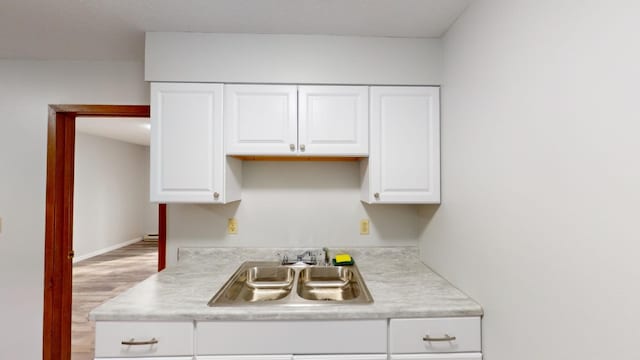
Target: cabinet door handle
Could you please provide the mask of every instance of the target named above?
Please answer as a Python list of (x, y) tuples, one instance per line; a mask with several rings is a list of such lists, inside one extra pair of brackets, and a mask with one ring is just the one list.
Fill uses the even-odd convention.
[(129, 340), (127, 341), (122, 341), (121, 344), (124, 345), (134, 346), (139, 345), (153, 345), (158, 344), (159, 341), (155, 338), (150, 339), (152, 340), (140, 341), (135, 341), (134, 337)]
[(304, 152), (306, 148), (307, 147), (303, 144), (300, 145), (300, 149), (303, 153)]
[(290, 144), (289, 146), (291, 151), (295, 151), (295, 144)]
[(451, 336), (445, 333), (443, 337), (432, 337), (428, 334), (427, 334), (423, 337), (423, 341), (428, 342), (437, 342), (454, 341), (456, 340), (456, 336)]
[(374, 192), (374, 197), (375, 199), (379, 199), (380, 197), (380, 195), (377, 191), (375, 194)]
[(218, 199), (219, 198), (219, 194), (218, 192), (214, 192), (213, 195), (214, 199)]

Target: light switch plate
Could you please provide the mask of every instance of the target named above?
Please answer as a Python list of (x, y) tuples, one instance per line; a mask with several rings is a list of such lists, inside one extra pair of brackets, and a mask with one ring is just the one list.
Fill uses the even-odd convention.
[(234, 218), (229, 218), (228, 220), (227, 233), (230, 234), (237, 234), (238, 232), (238, 224), (236, 219)]
[(361, 220), (360, 221), (360, 234), (363, 235), (369, 235), (369, 220), (367, 219), (363, 219)]

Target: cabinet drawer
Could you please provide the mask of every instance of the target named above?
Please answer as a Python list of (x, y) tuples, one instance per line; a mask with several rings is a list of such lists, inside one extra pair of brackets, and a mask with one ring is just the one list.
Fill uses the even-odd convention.
[(200, 360), (292, 360), (294, 356), (290, 355), (260, 355), (230, 356), (226, 355), (224, 356), (198, 356), (197, 359)]
[(386, 353), (387, 347), (387, 325), (386, 320), (361, 320), (356, 321), (267, 321), (197, 322), (196, 341), (196, 355), (269, 354), (345, 354)]
[(410, 354), (396, 355), (392, 355), (390, 359), (393, 360), (482, 360), (482, 353), (461, 353), (457, 354), (453, 353), (451, 354)]
[[(480, 337), (481, 329), (479, 317), (465, 317), (463, 318), (440, 318), (418, 319), (392, 319), (390, 322), (390, 350), (391, 354), (405, 353), (454, 352), (477, 352), (481, 351), (481, 341)], [(441, 341), (447, 337), (455, 337), (455, 340)], [(428, 338), (435, 339), (429, 342)]]
[[(193, 355), (193, 322), (150, 322), (96, 321), (95, 354), (96, 358), (117, 357), (144, 357)], [(139, 342), (152, 341), (155, 344), (133, 345), (122, 344), (123, 341)]]
[(342, 354), (340, 355), (294, 355), (293, 360), (388, 360), (387, 354), (377, 354), (355, 355), (346, 355)]

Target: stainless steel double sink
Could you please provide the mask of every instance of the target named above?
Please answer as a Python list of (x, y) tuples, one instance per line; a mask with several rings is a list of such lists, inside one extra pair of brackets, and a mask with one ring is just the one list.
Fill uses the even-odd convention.
[(277, 262), (267, 262), (249, 261), (243, 263), (209, 302), (209, 306), (275, 305), (322, 305), (339, 303), (350, 304), (372, 304), (373, 300), (359, 271), (355, 265), (347, 267), (341, 266), (311, 266), (302, 264), (286, 265), (281, 265)]

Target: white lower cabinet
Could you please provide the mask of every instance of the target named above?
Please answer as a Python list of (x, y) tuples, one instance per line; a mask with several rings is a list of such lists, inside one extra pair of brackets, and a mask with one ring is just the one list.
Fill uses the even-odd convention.
[(393, 360), (482, 360), (482, 353), (454, 353), (452, 354), (409, 354), (395, 355), (391, 355), (390, 359)]
[(251, 355), (247, 356), (243, 355), (238, 356), (236, 355), (227, 355), (223, 356), (197, 356), (196, 359), (199, 360), (292, 360), (294, 356), (290, 355)]
[(460, 317), (458, 318), (435, 318), (391, 319), (389, 326), (389, 349), (391, 356), (391, 360), (482, 360), (481, 347), (481, 317)]
[(95, 348), (95, 358), (100, 359), (119, 359), (134, 358), (150, 360), (160, 358), (177, 360), (192, 359), (193, 355), (194, 327), (193, 322), (168, 322), (136, 321), (96, 321)]
[(387, 360), (387, 353), (383, 354), (368, 354), (358, 355), (350, 354), (328, 355), (297, 355), (293, 356), (293, 360)]
[(203, 355), (242, 355), (321, 354), (383, 354), (387, 352), (387, 319), (379, 320), (321, 321), (226, 321), (196, 322), (196, 354), (199, 358)]
[(459, 317), (455, 318), (415, 318), (411, 319), (275, 321), (204, 321), (190, 322), (130, 321), (96, 321), (95, 357), (100, 360), (130, 359), (151, 360), (363, 360), (481, 360), (481, 317)]
[(386, 353), (384, 354), (356, 354), (310, 355), (247, 355), (205, 356), (197, 356), (197, 360), (387, 360), (388, 358)]
[[(192, 356), (176, 356), (164, 357), (166, 356), (158, 357), (137, 357), (137, 356), (132, 359), (140, 360), (192, 360), (195, 358)], [(131, 357), (116, 357), (100, 358), (96, 357), (95, 359), (100, 360), (120, 360), (131, 359), (133, 358)]]

